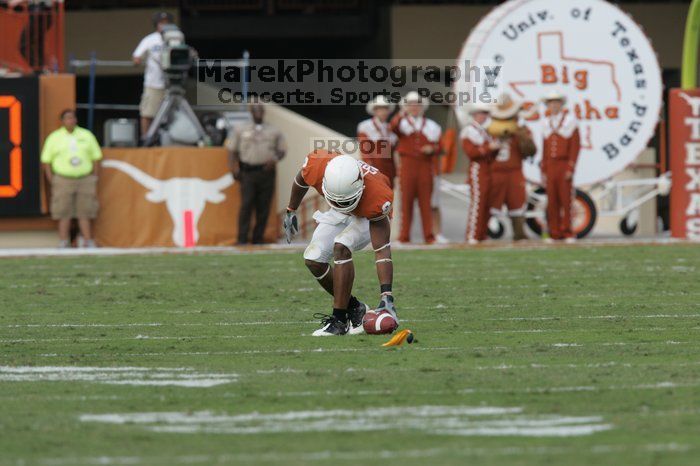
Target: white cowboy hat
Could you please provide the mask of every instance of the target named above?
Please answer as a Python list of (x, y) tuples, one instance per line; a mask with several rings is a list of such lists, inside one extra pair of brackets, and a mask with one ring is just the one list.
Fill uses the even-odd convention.
[(557, 90), (553, 90), (548, 93), (542, 97), (542, 101), (546, 103), (547, 102), (553, 100), (559, 100), (563, 102), (566, 102), (567, 98), (564, 94)]
[(470, 115), (474, 113), (481, 112), (491, 113), (493, 108), (491, 104), (489, 104), (482, 102), (477, 102), (475, 103), (470, 105), (468, 109), (468, 112)]
[(492, 107), (491, 112), (491, 116), (496, 119), (503, 120), (507, 120), (516, 116), (521, 109), (522, 103), (513, 99), (510, 95), (505, 93), (498, 97), (497, 104)]
[(373, 115), (375, 107), (386, 107), (390, 110), (388, 111), (392, 113), (395, 108), (395, 104), (390, 101), (386, 95), (380, 94), (375, 97), (372, 102), (368, 103), (366, 106), (366, 110), (369, 115)]
[(418, 103), (422, 104), (424, 112), (429, 106), (428, 100), (423, 98), (418, 92), (414, 91), (410, 91), (403, 97), (401, 103), (401, 107), (404, 108), (407, 104), (414, 103)]

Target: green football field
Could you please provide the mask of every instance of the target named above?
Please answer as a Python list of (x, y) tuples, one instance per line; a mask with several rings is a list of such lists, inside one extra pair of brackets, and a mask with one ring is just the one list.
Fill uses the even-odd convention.
[[(394, 251), (395, 293), (402, 326), (415, 332), (417, 343), (383, 349), (384, 336), (309, 337), (316, 326), (312, 313), (330, 311), (330, 301), (306, 271), (299, 252), (8, 259), (2, 259), (0, 329), (0, 465), (176, 465), (180, 464), (389, 465), (700, 465), (700, 248), (694, 246), (580, 246), (565, 248)], [(359, 253), (356, 257), (356, 295), (375, 306), (378, 293), (372, 253)]]

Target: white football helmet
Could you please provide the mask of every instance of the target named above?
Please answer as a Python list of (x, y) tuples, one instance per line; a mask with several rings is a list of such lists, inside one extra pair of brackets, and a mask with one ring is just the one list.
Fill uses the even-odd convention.
[(327, 203), (335, 210), (342, 213), (349, 213), (355, 209), (359, 203), (364, 189), (364, 182), (358, 162), (352, 157), (348, 155), (340, 155), (335, 157), (328, 163), (326, 167), (322, 184), (322, 190)]

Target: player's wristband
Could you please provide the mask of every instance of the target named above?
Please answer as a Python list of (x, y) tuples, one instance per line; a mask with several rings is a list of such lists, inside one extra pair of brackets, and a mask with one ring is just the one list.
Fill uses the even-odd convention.
[(296, 212), (296, 209), (293, 209), (289, 207), (286, 208), (287, 212), (292, 212), (290, 213)]

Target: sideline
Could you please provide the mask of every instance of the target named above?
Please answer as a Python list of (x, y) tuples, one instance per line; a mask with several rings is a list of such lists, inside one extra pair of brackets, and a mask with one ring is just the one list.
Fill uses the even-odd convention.
[[(87, 249), (73, 248), (69, 249), (49, 248), (0, 248), (0, 258), (50, 257), (118, 256), (141, 255), (189, 255), (212, 254), (234, 255), (239, 254), (265, 254), (285, 252), (290, 253), (299, 252), (305, 247), (307, 243), (294, 243), (289, 245), (285, 244), (272, 244), (257, 246), (234, 247), (222, 246), (213, 246), (188, 248), (164, 247), (140, 248), (103, 248)], [(636, 238), (634, 239), (605, 237), (607, 238), (592, 238), (579, 240), (573, 244), (550, 244), (537, 240), (527, 240), (516, 243), (501, 241), (487, 241), (483, 244), (475, 246), (464, 243), (456, 243), (441, 245), (427, 245), (418, 243), (408, 244), (402, 244), (396, 241), (392, 242), (392, 248), (396, 250), (464, 250), (468, 249), (479, 250), (533, 250), (606, 246), (681, 245), (697, 245), (698, 242), (665, 237)]]

